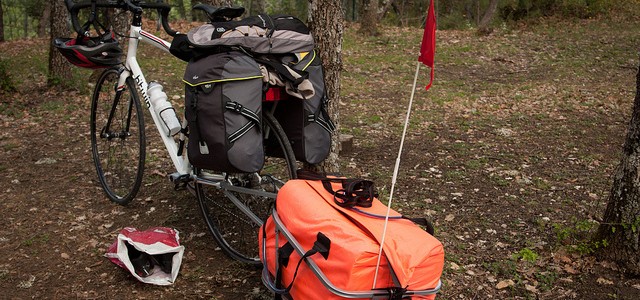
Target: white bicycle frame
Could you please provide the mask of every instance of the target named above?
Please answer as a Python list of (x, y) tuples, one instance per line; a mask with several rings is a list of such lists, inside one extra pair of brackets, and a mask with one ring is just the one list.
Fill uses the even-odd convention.
[(125, 79), (130, 76), (133, 78), (144, 103), (148, 109), (156, 127), (158, 130), (165, 146), (168, 151), (175, 168), (179, 176), (188, 175), (192, 175), (192, 168), (188, 160), (187, 155), (178, 156), (178, 145), (172, 136), (168, 136), (164, 131), (162, 121), (156, 113), (148, 94), (148, 84), (140, 67), (136, 58), (138, 47), (140, 41), (144, 42), (169, 53), (170, 43), (150, 33), (145, 31), (139, 26), (131, 25), (128, 38), (128, 49), (124, 69), (120, 75), (118, 83), (118, 89), (125, 88)]

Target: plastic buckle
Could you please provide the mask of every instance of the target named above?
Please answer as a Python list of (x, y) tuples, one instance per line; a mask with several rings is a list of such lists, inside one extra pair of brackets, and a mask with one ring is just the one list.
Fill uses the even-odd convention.
[(241, 112), (243, 108), (243, 107), (240, 103), (234, 102), (229, 102), (227, 107), (231, 110), (238, 113), (242, 113)]

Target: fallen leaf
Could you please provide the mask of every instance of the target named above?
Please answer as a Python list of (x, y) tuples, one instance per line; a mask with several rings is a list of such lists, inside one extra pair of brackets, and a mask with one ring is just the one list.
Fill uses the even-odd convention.
[(580, 273), (574, 269), (571, 265), (565, 265), (564, 270), (567, 273), (572, 274), (574, 275)]
[(526, 290), (533, 293), (537, 293), (538, 291), (536, 287), (531, 285), (526, 284), (525, 287)]
[(450, 214), (445, 217), (445, 221), (449, 222), (454, 220), (455, 216), (452, 214)]
[(460, 268), (460, 266), (455, 263), (451, 262), (453, 263), (450, 263), (450, 268), (453, 270), (459, 270)]
[(63, 252), (60, 256), (64, 259), (68, 259), (70, 258), (69, 254)]
[(508, 287), (514, 286), (515, 285), (514, 281), (509, 279), (510, 280), (504, 280), (497, 283), (499, 284), (496, 284), (496, 288), (500, 290), (500, 289), (504, 289)]
[(615, 283), (612, 281), (601, 277), (596, 280), (597, 282), (597, 283), (605, 285), (612, 285)]

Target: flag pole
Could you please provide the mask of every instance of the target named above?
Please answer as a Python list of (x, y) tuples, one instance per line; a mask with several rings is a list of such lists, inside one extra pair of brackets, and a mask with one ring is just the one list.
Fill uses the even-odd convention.
[(384, 224), (376, 266), (372, 289), (376, 288), (378, 273), (380, 265), (387, 228), (395, 186), (399, 169), (403, 147), (404, 142), (409, 122), (411, 110), (417, 84), (417, 80), (419, 73), (420, 62), (417, 62), (413, 85), (407, 111), (400, 143), (398, 154), (397, 156), (393, 173), (389, 199), (387, 206), (387, 212), (386, 212)]

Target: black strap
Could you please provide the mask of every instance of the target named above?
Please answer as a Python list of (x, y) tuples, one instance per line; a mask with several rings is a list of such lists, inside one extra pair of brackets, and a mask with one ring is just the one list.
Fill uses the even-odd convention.
[(283, 293), (284, 294), (288, 294), (293, 286), (299, 270), (301, 263), (307, 258), (317, 253), (321, 254), (324, 259), (328, 259), (330, 248), (331, 243), (330, 239), (320, 232), (318, 232), (314, 246), (303, 255), (298, 262), (295, 269), (293, 277), (291, 281)]
[(267, 33), (266, 36), (270, 39), (275, 31), (277, 30), (275, 24), (270, 16), (266, 14), (259, 14), (259, 18), (263, 19), (266, 22), (270, 24), (266, 24)]
[[(321, 174), (308, 170), (299, 170), (297, 174), (299, 179), (321, 181), (324, 188), (334, 196), (334, 201), (342, 207), (345, 207), (368, 217), (383, 219), (387, 216), (374, 214), (359, 209), (355, 206), (367, 207), (371, 207), (373, 198), (371, 197), (372, 193), (374, 198), (378, 198), (378, 193), (376, 192), (372, 182), (364, 179), (351, 179), (335, 177), (327, 177), (326, 174)], [(434, 226), (427, 218), (421, 217), (409, 217), (402, 215), (398, 216), (389, 216), (389, 220), (406, 219), (424, 227), (425, 231), (433, 236), (435, 232)], [(334, 192), (331, 182), (340, 182), (343, 188)]]
[(379, 197), (372, 181), (361, 179), (339, 179), (342, 185), (342, 189), (334, 191), (331, 183), (337, 181), (334, 179), (323, 179), (322, 181), (324, 188), (334, 196), (334, 200), (339, 206), (344, 207), (351, 208), (355, 206), (367, 207), (371, 207), (374, 198)]
[(250, 121), (244, 125), (240, 128), (231, 134), (230, 134), (228, 138), (230, 143), (233, 143), (253, 128), (257, 126), (260, 128), (260, 117), (256, 113), (237, 102), (233, 101), (228, 101), (225, 105), (226, 109), (237, 113), (243, 116)]
[(405, 299), (405, 295), (408, 289), (408, 287), (403, 288), (401, 287), (391, 287), (387, 288), (377, 288), (372, 290), (383, 290), (388, 292), (389, 294), (389, 300), (398, 300)]
[(203, 137), (201, 133), (200, 127), (198, 124), (198, 87), (191, 87), (190, 89), (193, 95), (192, 100), (190, 104), (190, 107), (193, 113), (191, 117), (188, 120), (189, 123), (193, 123), (196, 131), (199, 138), (199, 145), (202, 147), (206, 146), (206, 144)]

